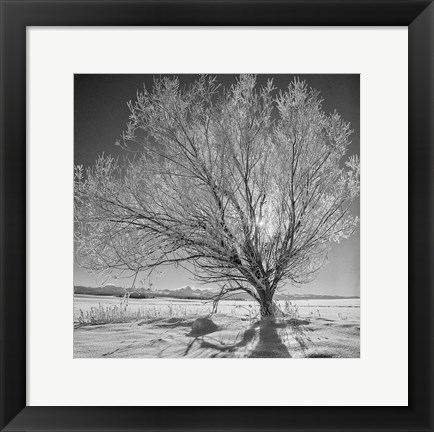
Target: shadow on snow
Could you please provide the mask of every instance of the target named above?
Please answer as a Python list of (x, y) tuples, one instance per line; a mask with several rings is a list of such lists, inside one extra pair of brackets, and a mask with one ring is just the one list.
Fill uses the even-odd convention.
[[(193, 339), (184, 352), (184, 356), (188, 355), (189, 351), (196, 342), (200, 343), (201, 348), (209, 348), (221, 353), (233, 353), (241, 349), (250, 346), (254, 347), (247, 350), (247, 355), (244, 357), (257, 358), (288, 358), (292, 357), (287, 346), (282, 339), (292, 336), (304, 351), (305, 350), (307, 338), (303, 326), (309, 324), (309, 321), (293, 319), (287, 320), (264, 319), (255, 323), (248, 329), (242, 332), (241, 340), (232, 344), (224, 344), (209, 336), (212, 332)], [(216, 357), (217, 353), (210, 356)], [(207, 335), (207, 339), (203, 338)]]

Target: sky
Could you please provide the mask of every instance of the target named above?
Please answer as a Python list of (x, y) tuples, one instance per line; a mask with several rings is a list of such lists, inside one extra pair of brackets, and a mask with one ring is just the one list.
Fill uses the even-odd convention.
[[(105, 153), (116, 157), (125, 155), (124, 151), (115, 145), (125, 127), (129, 117), (128, 100), (134, 101), (138, 90), (142, 90), (144, 84), (149, 91), (156, 76), (130, 74), (126, 75), (110, 74), (76, 74), (74, 78), (74, 163), (87, 167), (92, 165), (100, 154)], [(327, 114), (336, 110), (350, 126), (353, 131), (347, 156), (360, 153), (360, 76), (356, 74), (274, 74), (274, 75), (257, 75), (258, 84), (265, 84), (268, 79), (272, 79), (276, 88), (284, 90), (295, 77), (305, 80), (309, 86), (320, 91), (323, 102), (322, 107)], [(333, 243), (329, 256), (328, 264), (321, 271), (315, 281), (309, 284), (295, 287), (288, 284), (283, 290), (290, 293), (303, 293), (329, 295), (360, 296), (360, 227), (356, 234), (338, 244)], [(194, 281), (185, 269), (167, 268), (162, 276), (155, 281), (155, 286), (159, 289), (175, 289), (186, 285), (204, 287)], [(89, 275), (74, 262), (74, 285), (98, 286), (102, 283), (94, 275)], [(229, 86), (236, 81), (237, 75), (228, 74), (222, 75), (216, 74), (217, 80), (222, 86)], [(197, 79), (198, 75), (177, 75), (182, 84), (188, 84)], [(359, 200), (353, 204), (352, 213), (359, 216), (360, 212)], [(117, 280), (115, 284), (127, 287), (131, 285), (131, 280)]]

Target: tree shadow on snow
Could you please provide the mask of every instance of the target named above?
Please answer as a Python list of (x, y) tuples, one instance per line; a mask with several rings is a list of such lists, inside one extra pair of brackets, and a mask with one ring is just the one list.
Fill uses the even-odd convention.
[(254, 348), (247, 352), (246, 357), (255, 358), (290, 358), (292, 357), (287, 347), (283, 341), (278, 329), (285, 335), (288, 330), (304, 351), (306, 347), (306, 338), (304, 329), (304, 325), (309, 324), (309, 321), (295, 320), (278, 321), (271, 319), (264, 319), (255, 323), (248, 329), (243, 332), (241, 340), (232, 344), (226, 344), (210, 337), (208, 333), (206, 340), (203, 335), (195, 338), (188, 346), (184, 354), (186, 356), (195, 342), (199, 341), (201, 348), (210, 348), (222, 353), (233, 353), (249, 344), (254, 344)]
[(248, 357), (255, 358), (287, 358), (292, 357), (289, 352), (286, 346), (282, 341), (277, 329), (279, 328), (285, 327), (285, 323), (279, 323), (273, 320), (265, 319), (267, 320), (262, 320), (258, 323), (259, 331), (259, 338), (254, 350), (250, 353)]

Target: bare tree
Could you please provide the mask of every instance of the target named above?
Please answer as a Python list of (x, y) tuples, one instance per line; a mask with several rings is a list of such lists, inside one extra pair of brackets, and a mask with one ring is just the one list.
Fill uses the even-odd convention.
[(246, 292), (259, 302), (262, 317), (274, 315), (273, 296), (284, 283), (305, 283), (312, 280), (323, 266), (331, 243), (350, 236), (356, 229), (359, 220), (350, 213), (350, 205), (359, 193), (359, 159), (354, 155), (344, 164), (342, 160), (349, 144), (350, 127), (337, 113), (328, 116), (322, 111), (319, 93), (296, 78), (285, 91), (277, 92), (271, 81), (259, 89), (254, 76), (243, 74), (231, 88), (220, 88), (214, 78), (203, 76), (187, 88), (181, 87), (177, 78), (155, 79), (152, 91), (138, 92), (136, 102), (129, 103), (130, 119), (118, 145), (137, 153), (133, 160), (122, 162), (102, 155), (90, 169), (75, 166), (75, 214), (77, 257), (80, 264), (89, 270), (117, 275), (150, 271), (161, 266), (174, 264), (186, 267), (198, 281), (220, 285), (220, 299), (237, 291)]

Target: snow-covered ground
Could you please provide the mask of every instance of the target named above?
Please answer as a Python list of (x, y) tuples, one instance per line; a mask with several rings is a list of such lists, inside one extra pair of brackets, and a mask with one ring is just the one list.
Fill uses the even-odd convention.
[(279, 301), (279, 307), (290, 314), (276, 322), (268, 321), (258, 322), (256, 303), (247, 301), (220, 301), (217, 313), (210, 317), (218, 327), (215, 331), (199, 335), (192, 332), (193, 322), (200, 317), (208, 317), (213, 303), (204, 301), (162, 298), (154, 299), (129, 299), (127, 310), (139, 312), (142, 318), (125, 323), (94, 325), (78, 325), (82, 310), (84, 314), (94, 308), (119, 306), (121, 298), (76, 295), (74, 299), (74, 357), (173, 357), (336, 357), (360, 357), (360, 299), (299, 300), (288, 303)]

